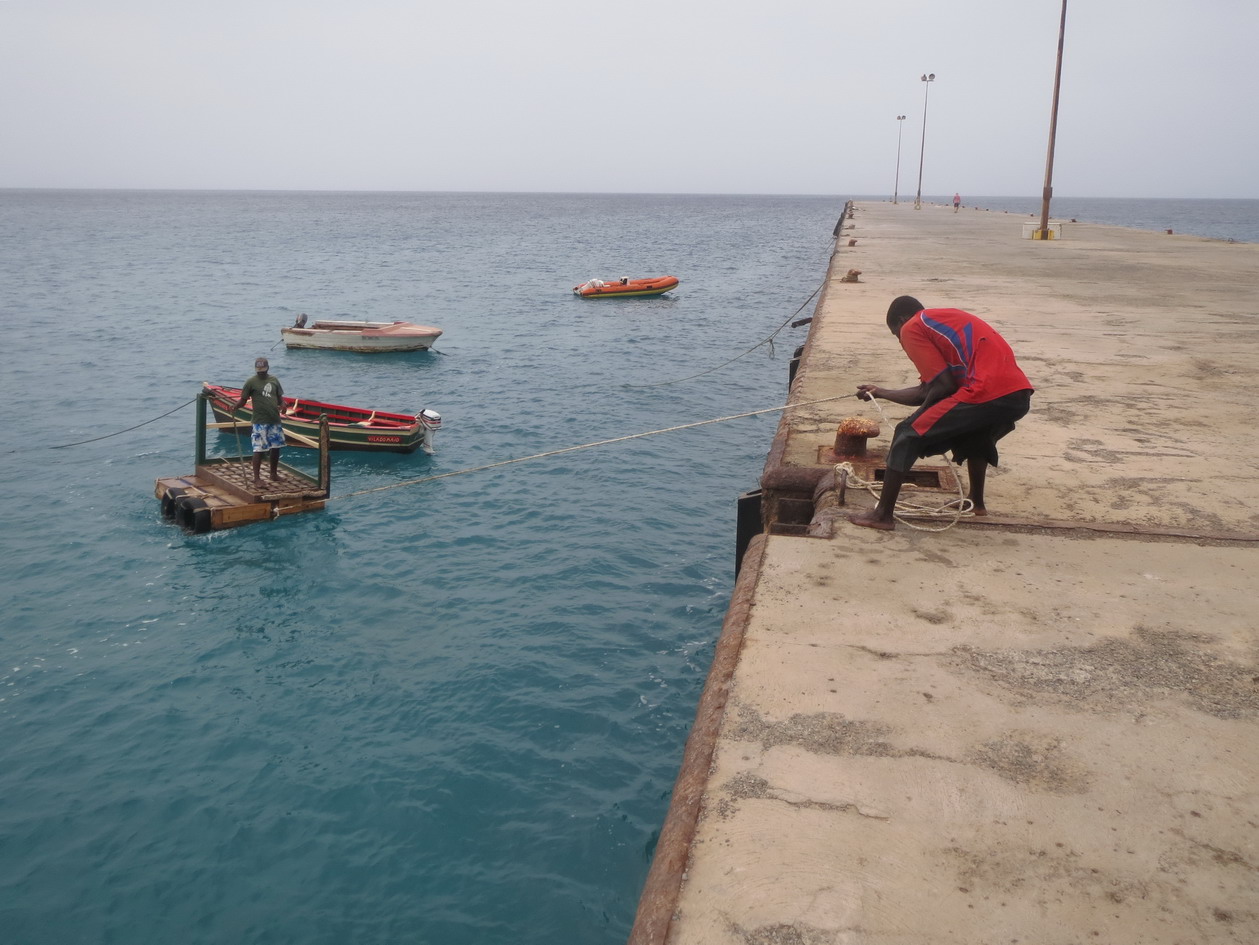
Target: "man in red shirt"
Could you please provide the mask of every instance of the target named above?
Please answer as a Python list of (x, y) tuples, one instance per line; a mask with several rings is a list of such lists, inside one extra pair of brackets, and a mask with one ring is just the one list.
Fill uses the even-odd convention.
[(1032, 387), (1003, 337), (978, 317), (957, 309), (926, 309), (914, 298), (901, 295), (890, 304), (886, 323), (919, 372), (919, 385), (893, 391), (873, 384), (858, 384), (858, 399), (879, 398), (920, 409), (897, 425), (887, 457), (886, 472), (879, 501), (874, 509), (850, 515), (851, 522), (866, 527), (888, 530), (895, 528), (895, 503), (907, 475), (919, 457), (953, 451), (954, 463), (966, 462), (970, 481), (969, 497), (976, 515), (985, 515), (984, 488), (987, 465), (998, 465), (996, 442), (1015, 428), (1015, 423), (1029, 412)]

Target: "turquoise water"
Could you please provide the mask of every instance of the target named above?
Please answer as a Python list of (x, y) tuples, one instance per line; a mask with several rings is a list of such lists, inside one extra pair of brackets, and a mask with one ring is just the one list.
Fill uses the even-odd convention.
[[(735, 498), (756, 485), (778, 416), (764, 414), (350, 498), (349, 493), (558, 449), (782, 404), (789, 356), (807, 329), (790, 329), (731, 365), (673, 384), (744, 353), (794, 317), (823, 278), (843, 198), (0, 191), (0, 317), (6, 340), (0, 394), (10, 409), (0, 432), (4, 581), (0, 601), (0, 940), (8, 945), (95, 943), (614, 943), (626, 938), (733, 582)], [(436, 457), (335, 454), (329, 509), (205, 536), (184, 535), (161, 518), (152, 482), (193, 469), (193, 397), (203, 379), (238, 385), (265, 353), (290, 394), (396, 410), (438, 409), (444, 419)], [(371, 356), (284, 351), (277, 331), (297, 314), (434, 322), (446, 330), (437, 353)], [(670, 298), (616, 302), (578, 301), (569, 287), (587, 278), (669, 273), (684, 280)], [(1139, 226), (1168, 208), (1108, 203), (1093, 220)], [(1189, 201), (1188, 219), (1211, 219), (1217, 201)], [(1228, 234), (1256, 233), (1254, 207)], [(313, 469), (309, 454), (288, 449), (285, 460)], [(234, 437), (215, 435), (214, 450), (233, 452)]]
[[(9, 945), (64, 943), (622, 942), (627, 934), (733, 582), (735, 498), (756, 484), (778, 417), (771, 413), (332, 502), (327, 510), (203, 536), (184, 535), (161, 518), (152, 482), (193, 468), (192, 400), (202, 380), (239, 384), (264, 352), (289, 393), (386, 409), (440, 411), (436, 457), (335, 454), (333, 496), (585, 443), (782, 404), (790, 352), (808, 329), (792, 329), (728, 367), (679, 384), (647, 386), (709, 369), (757, 344), (794, 315), (822, 279), (843, 199), (498, 195), (11, 192), (0, 193), (0, 258), (6, 362), (0, 385), (10, 416), (0, 433), (5, 581), (0, 634), (0, 938)], [(272, 347), (299, 310), (312, 316), (416, 320), (445, 328), (439, 354), (365, 356)], [(684, 280), (670, 298), (616, 302), (579, 301), (569, 289), (586, 278), (671, 273)], [(127, 433), (63, 449), (49, 449), (141, 425)], [(307, 453), (287, 449), (285, 460), (313, 469)], [(214, 435), (215, 451), (234, 452), (234, 437)]]

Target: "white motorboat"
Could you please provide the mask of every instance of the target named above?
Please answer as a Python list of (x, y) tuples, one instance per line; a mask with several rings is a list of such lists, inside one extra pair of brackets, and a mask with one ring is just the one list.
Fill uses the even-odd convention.
[(287, 348), (326, 349), (359, 352), (405, 352), (429, 349), (443, 332), (440, 328), (401, 321), (381, 322), (343, 320), (317, 320), (307, 325), (302, 315), (294, 326), (282, 328), (281, 334)]

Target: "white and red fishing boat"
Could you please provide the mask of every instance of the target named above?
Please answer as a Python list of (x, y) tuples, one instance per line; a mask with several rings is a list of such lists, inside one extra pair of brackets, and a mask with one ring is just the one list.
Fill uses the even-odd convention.
[[(440, 414), (426, 408), (413, 415), (334, 404), (314, 400), (285, 397), (281, 421), (289, 446), (317, 448), (320, 416), (327, 416), (331, 450), (410, 453), (419, 448), (430, 454), (434, 452), (432, 440), (441, 423)], [(240, 389), (203, 382), (203, 388), (207, 395), (219, 429), (225, 432), (248, 432), (252, 424), (252, 410), (248, 403), (233, 415), (229, 410), (239, 401)]]

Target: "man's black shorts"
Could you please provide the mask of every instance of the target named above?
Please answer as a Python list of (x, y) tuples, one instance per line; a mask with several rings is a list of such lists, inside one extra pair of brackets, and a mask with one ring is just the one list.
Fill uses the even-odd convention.
[(955, 402), (945, 408), (940, 404), (922, 408), (897, 425), (887, 459), (887, 469), (908, 472), (919, 457), (942, 454), (952, 449), (954, 462), (960, 464), (973, 457), (981, 457), (995, 467), (998, 463), (997, 441), (1015, 429), (1016, 422), (1024, 417), (1030, 409), (1031, 390), (1023, 390), (980, 404), (961, 403)]

